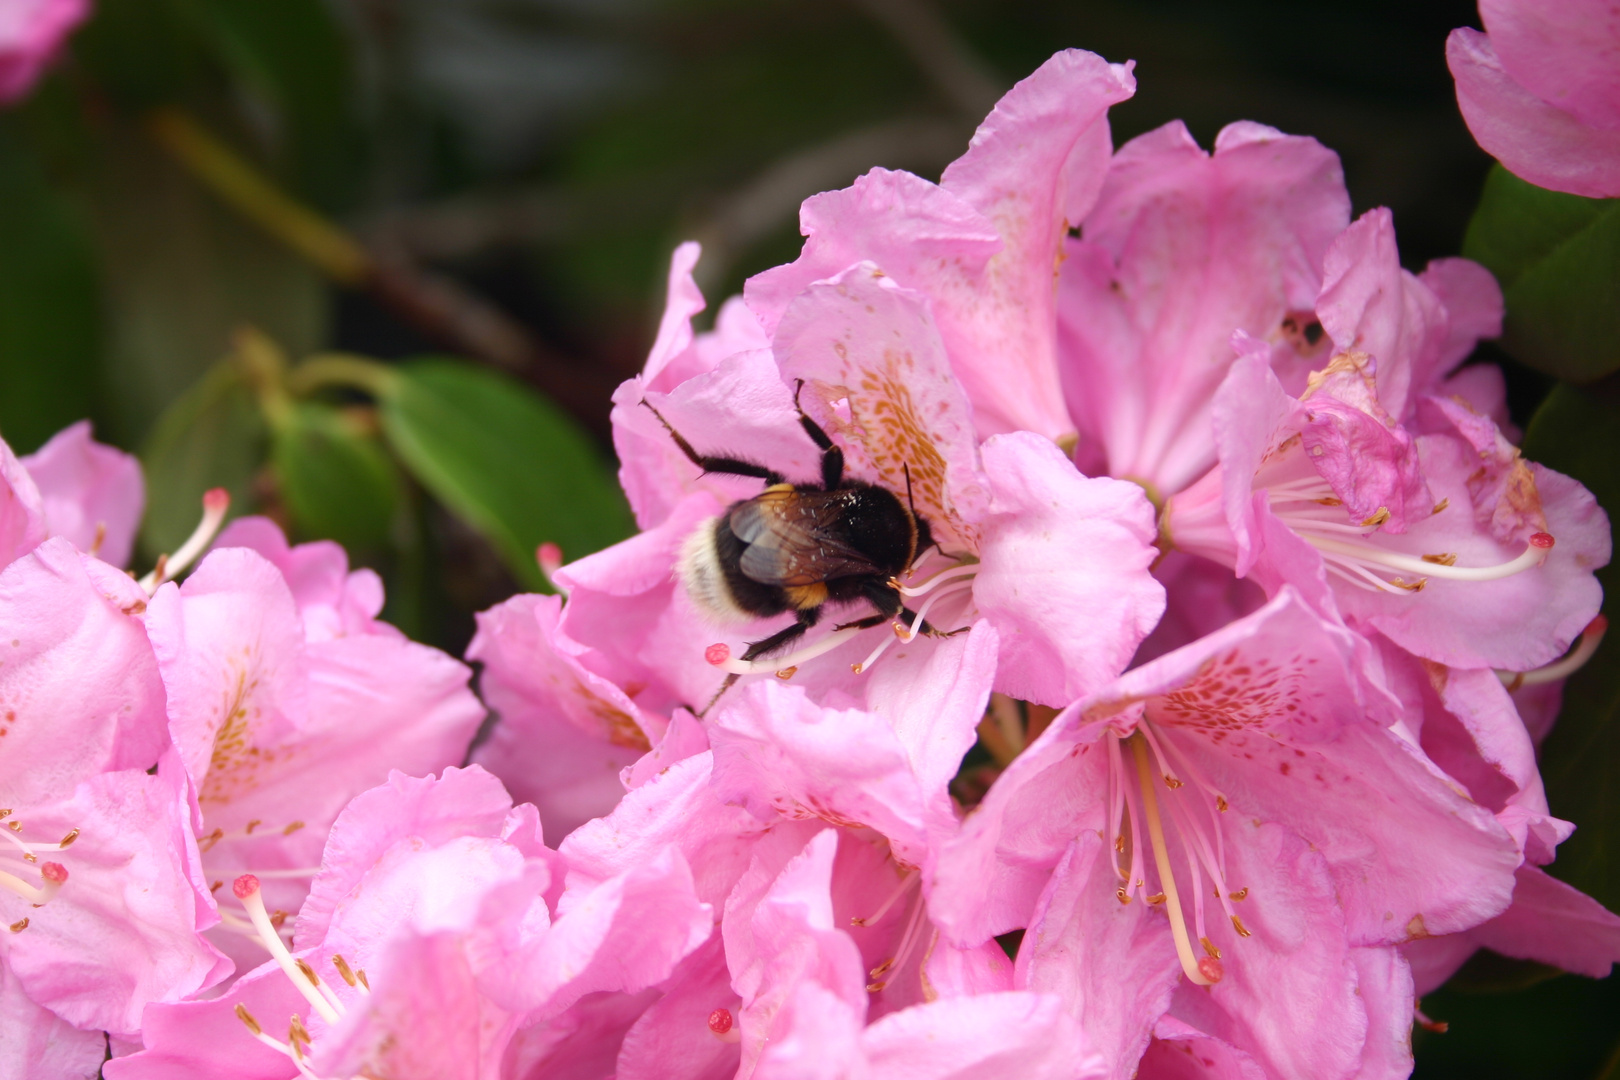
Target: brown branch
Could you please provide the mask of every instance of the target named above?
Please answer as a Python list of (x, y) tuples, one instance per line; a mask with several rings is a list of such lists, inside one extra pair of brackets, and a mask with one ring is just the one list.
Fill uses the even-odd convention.
[(927, 0), (854, 0), (867, 14), (886, 28), (940, 93), (971, 123), (976, 124), (986, 116), (1000, 98), (1002, 92), (1000, 82), (942, 17), (936, 7)]

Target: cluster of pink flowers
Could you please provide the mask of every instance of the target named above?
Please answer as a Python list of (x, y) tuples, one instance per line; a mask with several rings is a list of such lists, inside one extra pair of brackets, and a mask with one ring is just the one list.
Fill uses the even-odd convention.
[[(1135, 91), (1131, 68), (1069, 50), (1009, 91), (938, 184), (884, 169), (804, 204), (800, 259), (757, 276), (697, 335), (696, 244), (676, 250), (664, 319), (644, 372), (616, 394), (613, 433), (640, 535), (569, 565), (540, 552), (559, 595), (520, 595), (482, 615), (469, 655), (497, 721), (483, 739), (466, 667), (380, 623), (381, 583), (327, 542), (293, 547), (264, 519), (234, 522), (181, 585), (168, 580), (207, 546), (226, 509), (211, 495), (195, 540), (139, 581), (123, 571), (142, 502), (138, 467), (75, 426), (28, 459), (0, 456), (0, 840), (0, 1073), (22, 1077), (194, 1078), (859, 1078), (1400, 1077), (1409, 1073), (1416, 1002), (1480, 947), (1600, 976), (1620, 957), (1620, 919), (1542, 870), (1573, 827), (1549, 814), (1534, 749), (1556, 716), (1560, 682), (1602, 633), (1596, 570), (1611, 557), (1608, 520), (1580, 484), (1520, 457), (1495, 368), (1458, 366), (1501, 323), (1501, 293), (1486, 270), (1459, 258), (1403, 271), (1387, 210), (1352, 218), (1337, 158), (1314, 140), (1239, 122), (1205, 152), (1175, 123), (1113, 148), (1106, 114)], [(818, 424), (857, 479), (905, 496), (933, 540), (890, 585), (909, 606), (891, 623), (858, 602), (779, 652), (744, 660), (746, 644), (794, 625), (793, 613), (722, 626), (689, 586), (694, 548), (761, 480), (700, 469), (676, 441), (810, 485), (823, 473)]]

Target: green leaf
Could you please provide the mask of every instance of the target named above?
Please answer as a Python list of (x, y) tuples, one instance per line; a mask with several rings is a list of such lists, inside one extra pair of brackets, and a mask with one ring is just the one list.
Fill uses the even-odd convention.
[(201, 516), (201, 496), (212, 487), (225, 487), (231, 494), (233, 516), (251, 507), (252, 480), (263, 459), (266, 432), (257, 402), (235, 362), (217, 364), (208, 374), (163, 413), (141, 454), (147, 489), (147, 508), (141, 536), (142, 552), (148, 560), (177, 548), (196, 526)]
[(294, 404), (273, 428), (271, 458), (282, 498), (298, 532), (302, 537), (334, 539), (354, 553), (373, 551), (386, 543), (400, 502), (401, 478), (392, 460), (377, 440), (365, 433), (357, 421), (337, 408), (317, 403)]
[(533, 589), (547, 588), (535, 562), (535, 548), (544, 541), (556, 542), (571, 560), (620, 540), (631, 532), (630, 516), (615, 479), (586, 435), (570, 417), (526, 386), (496, 372), (455, 361), (424, 358), (395, 369), (379, 389), (383, 427), (392, 447), (415, 477), (450, 510), (490, 540), (519, 581)]
[[(1611, 629), (1595, 656), (1566, 683), (1559, 719), (1542, 747), (1541, 768), (1553, 814), (1577, 824), (1574, 835), (1562, 844), (1550, 872), (1620, 912), (1620, 786), (1614, 779), (1620, 776), (1620, 630)], [(1597, 388), (1557, 387), (1534, 415), (1522, 447), (1527, 457), (1578, 479), (1592, 492), (1613, 522), (1620, 519), (1620, 402), (1608, 384)], [(1620, 569), (1612, 562), (1597, 574), (1608, 598), (1620, 595)]]
[(1598, 200), (1544, 190), (1519, 179), (1497, 165), (1492, 171), (1465, 238), (1463, 254), (1482, 263), (1496, 275), (1504, 290), (1506, 309), (1503, 345), (1517, 359), (1536, 369), (1575, 382), (1590, 382), (1620, 368), (1620, 200)]
[(99, 339), (100, 307), (92, 250), (77, 221), (53, 190), (32, 151), (7, 127), (0, 128), (0, 295), (0, 433), (18, 454), (30, 452), (54, 432), (90, 414)]

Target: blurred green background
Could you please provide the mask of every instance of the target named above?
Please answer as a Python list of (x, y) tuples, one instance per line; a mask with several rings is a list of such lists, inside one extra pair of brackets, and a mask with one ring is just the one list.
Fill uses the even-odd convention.
[[(268, 512), (299, 538), (333, 537), (386, 576), (390, 617), (413, 636), (459, 653), (472, 633), (472, 614), (520, 588), (544, 588), (533, 546), (551, 539), (572, 559), (627, 535), (631, 521), (613, 482), (607, 420), (611, 390), (638, 369), (657, 322), (669, 250), (684, 237), (705, 242), (700, 279), (713, 309), (751, 273), (794, 257), (798, 202), (881, 164), (937, 178), (999, 94), (1060, 47), (1079, 46), (1137, 64), (1138, 96), (1111, 113), (1117, 142), (1179, 117), (1207, 147), (1223, 124), (1247, 118), (1315, 136), (1341, 154), (1356, 210), (1391, 206), (1408, 267), (1459, 252), (1491, 167), (1459, 119), (1442, 47), (1452, 26), (1479, 24), (1471, 3), (1380, 0), (1095, 0), (174, 0), (97, 0), (95, 14), (29, 101), (0, 114), (0, 433), (22, 454), (81, 415), (93, 417), (99, 437), (142, 454), (151, 503), (139, 561), (145, 565), (191, 530), (206, 486), (229, 486), (236, 512)], [(1596, 1077), (1620, 1040), (1620, 987), (1485, 960), (1424, 1006), (1450, 1033), (1417, 1035), (1419, 1077)], [(1588, 721), (1549, 754), (1617, 763), (1612, 674), (1584, 689)], [(1582, 462), (1617, 460), (1612, 406), (1585, 419), (1598, 445), (1557, 446), (1557, 424), (1541, 424), (1546, 456), (1608, 496)], [(1481, 352), (1508, 367), (1516, 422), (1525, 427), (1554, 381), (1492, 346)], [(1607, 793), (1614, 771), (1567, 777), (1575, 820), (1618, 817)], [(1575, 879), (1615, 906), (1620, 889), (1599, 828)]]

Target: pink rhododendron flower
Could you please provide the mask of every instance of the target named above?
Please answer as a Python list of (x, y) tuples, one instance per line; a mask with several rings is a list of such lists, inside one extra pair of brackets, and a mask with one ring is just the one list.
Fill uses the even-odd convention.
[(27, 95), (68, 36), (89, 15), (89, 0), (8, 0), (0, 9), (0, 104), (17, 101)]
[(144, 504), (144, 481), (136, 458), (91, 439), (89, 422), (81, 421), (59, 432), (35, 453), (20, 459), (0, 440), (0, 566), (6, 565), (50, 536), (62, 536), (79, 548), (117, 567), (128, 563)]
[[(1318, 313), (1339, 352), (1296, 397), (1286, 393), (1272, 368), (1272, 346), (1241, 334), (1234, 341), (1241, 353), (1216, 395), (1210, 415), (1221, 466), (1170, 499), (1160, 527), (1172, 545), (1220, 561), (1274, 591), (1285, 580), (1354, 625), (1378, 631), (1409, 651), (1450, 666), (1529, 670), (1560, 656), (1595, 616), (1601, 591), (1591, 573), (1610, 558), (1608, 522), (1587, 491), (1567, 478), (1525, 461), (1488, 416), (1452, 390), (1482, 388), (1477, 379), (1453, 388), (1443, 377), (1471, 345), (1475, 330), (1489, 327), (1482, 305), (1496, 294), (1465, 262), (1430, 270), (1441, 291), (1398, 268), (1387, 212), (1374, 211), (1346, 231), (1331, 249)], [(1442, 294), (1464, 311), (1459, 328), (1439, 299)]]
[[(55, 538), (0, 570), (0, 624), (7, 628), (0, 674), (0, 802), (6, 821), (0, 864), (0, 919), (12, 932), (0, 934), (0, 964), (29, 1000), (76, 1027), (135, 1036), (146, 1003), (175, 1000), (210, 986), (229, 971), (229, 964), (198, 933), (215, 922), (189, 827), (186, 778), (171, 754), (165, 755), (164, 693), (154, 658), (137, 615), (147, 596), (130, 578)], [(2, 1042), (26, 1037), (8, 1032)]]
[[(236, 523), (183, 584), (164, 584), (151, 599), (144, 620), (166, 689), (168, 728), (193, 786), (197, 834), (210, 884), (251, 871), (262, 878), (273, 909), (297, 911), (332, 822), (352, 797), (386, 778), (392, 769), (424, 774), (460, 762), (484, 712), (467, 687), (468, 669), (437, 650), (408, 641), (397, 630), (374, 619), (382, 604), (381, 584), (371, 570), (349, 572), (343, 550), (329, 541), (289, 548), (276, 527), (260, 519)], [(254, 954), (236, 935), (220, 932), (215, 940), (240, 961)], [(225, 928), (246, 926), (230, 917)]]
[(1620, 197), (1620, 25), (1611, 0), (1569, 0), (1555, 5), (1530, 0), (1481, 0), (1479, 8), (1487, 33), (1465, 28), (1453, 30), (1447, 42), (1447, 60), (1456, 83), (1458, 105), (1477, 142), (1513, 173), (1538, 186), (1596, 198)]
[[(1489, 811), (1470, 802), (1402, 736), (1377, 722), (1396, 719), (1396, 703), (1361, 675), (1353, 635), (1315, 615), (1291, 588), (1254, 614), (1135, 670), (1068, 710), (1007, 768), (956, 838), (943, 845), (934, 876), (934, 915), (953, 940), (968, 943), (1027, 925), (1015, 986), (1063, 994), (1117, 1077), (1128, 1077), (1165, 1010), (1284, 1075), (1342, 1075), (1369, 1053), (1368, 993), (1358, 993), (1353, 951), (1469, 928), (1507, 908), (1519, 857), (1514, 839)], [(1383, 964), (1378, 979), (1404, 978)]]
[(106, 1049), (106, 1038), (102, 1032), (80, 1030), (33, 1002), (4, 963), (0, 963), (0, 1075), (17, 1080), (88, 1080), (99, 1075)]
[[(144, 1050), (108, 1064), (108, 1078), (234, 1075), (291, 1080), (299, 1076), (399, 1075), (476, 1079), (502, 1076), (508, 1045), (520, 1026), (544, 1023), (586, 993), (637, 990), (640, 982), (660, 980), (710, 927), (709, 913), (692, 899), (690, 875), (676, 861), (645, 867), (594, 892), (574, 915), (552, 916), (563, 864), (544, 844), (532, 806), (513, 807), (497, 781), (476, 767), (418, 781), (395, 773), (386, 784), (356, 798), (334, 824), (322, 866), (293, 932), (297, 953), (288, 950), (271, 922), (256, 877), (238, 877), (231, 890), (273, 958), (237, 981), (219, 1000), (154, 1007), (147, 1015)], [(533, 1009), (514, 1010), (513, 1002), (527, 995)]]
[(1209, 416), (1211, 398), (1234, 358), (1230, 335), (1240, 329), (1273, 342), (1278, 370), (1302, 373), (1326, 354), (1313, 310), (1322, 280), (1322, 261), (1332, 241), (1349, 223), (1349, 202), (1337, 156), (1309, 137), (1290, 136), (1254, 123), (1230, 124), (1216, 138), (1214, 154), (1205, 154), (1179, 122), (1133, 139), (1114, 154), (1097, 205), (1083, 221), (1082, 239), (1067, 242), (1058, 295), (1059, 354), (1069, 406), (1081, 431), (1080, 458), (1105, 474), (1132, 478), (1167, 496), (1193, 482), (1215, 463)]
[(818, 195), (803, 204), (800, 227), (808, 239), (799, 260), (759, 275), (746, 285), (745, 298), (767, 333), (774, 336), (793, 302), (807, 287), (864, 260), (877, 264), (901, 285), (927, 297), (951, 369), (972, 401), (980, 435), (1027, 430), (1064, 442), (1074, 431), (1063, 405), (1055, 352), (1056, 321), (1052, 280), (1067, 229), (1084, 218), (1097, 200), (1111, 149), (1106, 110), (1135, 93), (1131, 65), (1112, 65), (1088, 51), (1060, 51), (1006, 94), (976, 132), (967, 153), (946, 168), (937, 186), (906, 173), (875, 169), (846, 190)]

